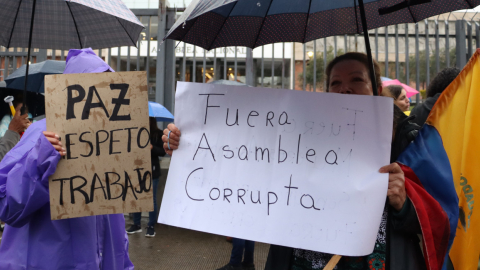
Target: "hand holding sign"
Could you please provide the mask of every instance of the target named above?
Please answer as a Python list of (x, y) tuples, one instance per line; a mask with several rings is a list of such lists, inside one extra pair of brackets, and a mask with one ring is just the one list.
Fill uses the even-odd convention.
[(81, 74), (51, 75), (46, 77), (46, 96), (47, 130), (57, 132), (62, 142), (51, 133), (45, 134), (56, 150), (64, 154), (65, 158), (60, 160), (54, 175), (50, 177), (49, 182), (52, 219), (59, 219), (104, 214), (151, 211), (153, 207), (152, 198), (152, 180), (150, 150), (150, 138), (148, 112), (148, 97), (145, 72), (120, 72), (118, 73)]
[(61, 156), (65, 156), (66, 154), (66, 152), (62, 145), (62, 144), (59, 139), (60, 139), (58, 135), (52, 132), (48, 132), (46, 131), (42, 133), (44, 134), (44, 135), (47, 139), (52, 145), (59, 153)]
[(165, 134), (162, 136), (162, 140), (164, 143), (163, 147), (168, 155), (172, 156), (174, 150), (178, 149), (181, 133), (179, 129), (172, 123), (171, 122), (163, 132)]
[(389, 199), (389, 203), (395, 210), (400, 211), (403, 207), (406, 200), (405, 179), (404, 173), (400, 167), (397, 163), (392, 163), (392, 164), (382, 167), (379, 172), (382, 173), (389, 173), (389, 183), (388, 188), (387, 195)]
[(23, 104), (19, 103), (16, 108), (16, 112), (11, 121), (8, 128), (10, 130), (16, 132), (20, 134), (26, 130), (30, 124), (30, 122), (28, 118), (28, 114), (26, 113), (22, 115), (20, 111)]
[(170, 125), (164, 131), (163, 141), (165, 150), (175, 154), (172, 159), (158, 222), (176, 226), (244, 239), (341, 255), (360, 256), (369, 254), (373, 249), (385, 204), (388, 177), (379, 173), (378, 168), (388, 162), (390, 154), (393, 106), (389, 99), (371, 97), (314, 93), (300, 93), (293, 91), (227, 86), (217, 87), (213, 85), (178, 83), (176, 97), (176, 125)]

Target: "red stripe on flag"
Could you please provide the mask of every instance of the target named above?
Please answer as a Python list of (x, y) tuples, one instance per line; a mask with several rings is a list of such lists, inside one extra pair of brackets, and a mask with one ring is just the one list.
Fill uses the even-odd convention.
[(423, 187), (420, 181), (412, 169), (402, 164), (399, 164), (404, 172), (405, 178), (405, 186), (407, 195), (410, 199), (415, 208), (422, 231), (424, 257), (427, 265), (427, 269), (432, 270), (441, 270), (443, 262), (448, 250), (448, 245), (450, 230), (449, 220), (447, 215), (441, 206)]

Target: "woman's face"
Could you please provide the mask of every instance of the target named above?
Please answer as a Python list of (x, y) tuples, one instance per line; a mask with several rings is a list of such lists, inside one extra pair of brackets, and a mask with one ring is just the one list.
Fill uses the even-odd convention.
[(410, 106), (409, 100), (406, 95), (406, 90), (404, 89), (402, 89), (402, 91), (399, 97), (395, 100), (394, 99), (394, 104), (398, 106), (404, 112), (409, 110)]
[[(373, 95), (372, 85), (370, 79), (368, 70), (366, 66), (360, 62), (356, 60), (345, 60), (336, 64), (332, 69), (330, 76), (329, 88), (329, 92), (336, 93), (345, 94), (368, 95)], [(379, 88), (379, 92), (381, 92), (381, 88)]]

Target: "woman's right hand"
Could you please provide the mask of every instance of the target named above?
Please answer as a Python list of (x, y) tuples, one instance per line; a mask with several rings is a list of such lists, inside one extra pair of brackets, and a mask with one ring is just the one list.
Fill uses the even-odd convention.
[(164, 135), (162, 137), (162, 141), (164, 142), (163, 146), (165, 150), (168, 155), (172, 156), (174, 150), (178, 149), (181, 133), (179, 129), (172, 123), (167, 126), (167, 128), (163, 130)]

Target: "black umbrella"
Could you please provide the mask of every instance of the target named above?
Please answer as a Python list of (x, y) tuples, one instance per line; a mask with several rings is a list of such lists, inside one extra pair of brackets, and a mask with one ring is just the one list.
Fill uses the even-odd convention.
[[(27, 92), (26, 96), (23, 98), (26, 99), (26, 104), (31, 114), (34, 119), (39, 116), (45, 114), (45, 98), (43, 94), (36, 93), (32, 92)], [(6, 88), (0, 87), (0, 103), (4, 102), (5, 97), (12, 96), (16, 99), (20, 98), (24, 94), (22, 90), (10, 88)], [(3, 115), (10, 114), (10, 109), (7, 103), (0, 106), (0, 120)]]
[[(31, 64), (29, 69), (28, 76), (28, 81), (27, 90), (30, 92), (44, 93), (44, 79), (45, 75), (56, 74), (62, 74), (65, 69), (66, 63), (65, 61), (48, 60), (35, 64)], [(26, 65), (23, 65), (8, 76), (5, 80), (6, 86), (10, 88), (19, 89), (23, 90), (25, 85), (25, 81)]]
[(142, 29), (143, 25), (121, 0), (0, 0), (0, 45), (7, 47), (27, 47), (28, 51), (24, 89), (25, 93), (28, 83), (29, 60), (31, 48), (56, 49), (64, 50), (87, 47), (98, 48), (104, 48), (118, 46), (135, 46)]
[(253, 48), (267, 44), (282, 42), (306, 42), (330, 36), (348, 34), (364, 34), (368, 58), (371, 63), (370, 74), (375, 96), (377, 91), (370, 45), (367, 30), (385, 26), (403, 23), (417, 22), (426, 18), (440, 14), (462, 9), (469, 9), (480, 5), (480, 0), (293, 0), (194, 0), (164, 38), (179, 40), (196, 45), (208, 50), (220, 47), (233, 46), (242, 46)]

